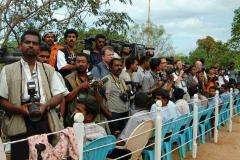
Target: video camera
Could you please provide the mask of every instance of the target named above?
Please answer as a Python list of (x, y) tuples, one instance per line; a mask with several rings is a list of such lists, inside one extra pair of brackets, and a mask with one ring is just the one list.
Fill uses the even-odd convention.
[[(90, 83), (91, 87), (95, 88), (99, 86), (99, 84), (98, 80), (94, 79), (94, 78), (91, 71), (89, 71), (88, 73), (87, 71), (87, 76), (90, 81)], [(106, 77), (102, 79), (101, 79), (104, 85), (108, 80), (108, 78)]]

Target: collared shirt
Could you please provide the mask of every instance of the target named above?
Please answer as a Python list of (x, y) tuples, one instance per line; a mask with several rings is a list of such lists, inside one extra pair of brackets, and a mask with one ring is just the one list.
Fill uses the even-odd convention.
[[(36, 85), (36, 89), (38, 98), (39, 98), (39, 92), (40, 94), (40, 102), (42, 103), (46, 103), (46, 100), (45, 93), (43, 93), (43, 89), (42, 84), (40, 70), (36, 67), (37, 65), (35, 64), (33, 71), (34, 74), (31, 74), (30, 69), (27, 62), (26, 62), (22, 59), (20, 60), (22, 67), (23, 71), (22, 74), (25, 74), (26, 80), (26, 82), (24, 88), (24, 92), (22, 96), (22, 101), (28, 101), (30, 97), (28, 93), (27, 86), (27, 82), (31, 82), (34, 81)], [(56, 72), (54, 72), (50, 86), (51, 87), (51, 91), (53, 95), (54, 96), (65, 92), (65, 89), (61, 81)], [(9, 95), (8, 91), (8, 87), (6, 78), (5, 67), (4, 67), (1, 72), (0, 79), (0, 96), (6, 99), (10, 98), (7, 96)], [(39, 88), (38, 86), (39, 83)]]
[(121, 139), (124, 139), (129, 138), (129, 137), (135, 128), (140, 124), (145, 121), (151, 120), (152, 118), (151, 119), (151, 115), (147, 110), (143, 110), (143, 111), (136, 112), (136, 113), (132, 115), (135, 117), (131, 117), (128, 121), (126, 126), (122, 132), (120, 136)]
[(86, 143), (90, 143), (89, 142), (99, 138), (101, 138), (107, 135), (106, 131), (105, 130), (102, 126), (98, 125), (94, 122), (90, 123), (86, 123), (84, 124), (85, 134)]
[(178, 79), (179, 77), (180, 79), (179, 75), (178, 76), (176, 72), (175, 72), (172, 74), (174, 78), (175, 86), (184, 90), (185, 94), (187, 91), (187, 85), (185, 81), (184, 79), (183, 81), (182, 77), (179, 81), (179, 82), (177, 85), (176, 82)]
[(142, 86), (143, 92), (147, 92), (145, 93), (149, 92), (149, 90), (155, 86), (159, 79), (159, 77), (156, 73), (155, 75), (151, 70), (150, 72), (146, 72), (145, 76), (144, 74), (143, 82)]
[(119, 78), (111, 74), (110, 74), (106, 77), (108, 77), (108, 80), (105, 85), (105, 93), (107, 100), (107, 106), (108, 108), (111, 112), (120, 113), (128, 112), (129, 110), (129, 102), (123, 102), (123, 100), (121, 100), (120, 95), (125, 92), (126, 94), (126, 86), (124, 81), (119, 79)]
[(143, 84), (144, 75), (148, 72), (150, 72), (145, 70), (140, 66), (139, 66), (137, 70), (137, 72), (134, 72), (132, 78), (133, 76), (132, 80), (133, 78), (133, 81), (139, 83), (140, 86), (144, 85)]
[(109, 69), (105, 63), (103, 62), (98, 63), (100, 64), (95, 65), (91, 71), (94, 78), (101, 79), (109, 74)]

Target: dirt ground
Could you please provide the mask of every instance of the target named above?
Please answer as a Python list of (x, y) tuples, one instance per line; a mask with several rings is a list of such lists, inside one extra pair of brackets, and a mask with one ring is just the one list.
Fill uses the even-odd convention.
[[(209, 142), (207, 135), (206, 137), (207, 141), (206, 144), (198, 144), (197, 156), (196, 160), (240, 160), (240, 118), (235, 118), (233, 121), (233, 128), (232, 133), (229, 133), (228, 128), (228, 126), (224, 127), (223, 128), (219, 130), (219, 137), (218, 142), (216, 145), (213, 141), (213, 137)], [(184, 160), (192, 160), (192, 152), (188, 150), (186, 159)], [(176, 150), (173, 154), (173, 160), (175, 160), (179, 159), (178, 157), (178, 153)]]

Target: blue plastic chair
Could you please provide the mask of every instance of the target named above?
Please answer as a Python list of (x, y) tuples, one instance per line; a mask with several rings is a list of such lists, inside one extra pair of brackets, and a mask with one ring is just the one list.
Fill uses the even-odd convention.
[[(171, 152), (173, 143), (177, 143), (177, 147), (178, 147), (185, 143), (186, 139), (184, 129), (188, 120), (187, 118), (188, 118), (186, 114), (184, 115), (183, 115), (174, 120), (171, 127), (172, 133), (172, 134), (169, 141), (167, 142), (163, 142), (164, 149), (167, 151), (165, 152), (169, 154), (166, 155), (167, 159), (168, 160), (172, 160), (172, 153), (169, 152)], [(180, 159), (183, 159), (183, 154), (185, 146), (184, 144), (183, 146), (178, 149)]]
[(205, 118), (202, 123), (201, 121), (199, 124), (200, 133), (202, 134), (201, 136), (202, 140), (202, 144), (205, 144), (206, 143), (206, 139), (205, 134), (208, 133), (209, 137), (209, 141), (211, 137), (211, 129), (210, 131), (211, 127), (210, 120), (215, 109), (214, 106), (211, 106), (204, 111), (205, 113), (202, 114), (207, 116)]
[[(167, 133), (169, 133), (173, 122), (171, 121), (173, 120), (170, 120), (168, 121), (162, 125), (162, 140), (161, 145), (162, 145), (161, 149), (162, 147), (161, 153), (164, 154), (163, 141), (165, 140), (163, 140), (166, 136)], [(145, 160), (149, 160), (147, 159), (151, 160), (154, 160), (154, 156), (155, 152), (154, 148), (150, 149), (145, 149), (143, 152), (143, 159)], [(155, 134), (155, 131), (154, 132)]]
[(189, 117), (188, 118), (188, 122), (186, 124), (186, 128), (189, 128), (185, 130), (186, 140), (188, 143), (189, 141), (188, 146), (188, 150), (190, 150), (191, 152), (192, 148), (192, 143), (193, 135), (192, 134), (193, 128), (192, 123), (193, 125), (193, 112), (192, 112), (188, 115)]
[[(112, 144), (111, 143), (117, 142), (115, 136), (111, 135), (109, 135), (95, 140), (84, 146), (83, 151), (83, 159), (86, 160), (97, 160), (95, 159), (102, 160), (106, 160), (107, 154), (112, 150), (115, 148), (116, 144)], [(101, 148), (95, 149), (94, 148), (102, 146), (107, 144), (111, 144), (111, 145), (106, 146)], [(93, 149), (95, 150), (90, 150)], [(91, 151), (88, 151), (89, 150)]]
[(236, 103), (234, 105), (235, 115), (238, 116), (240, 112), (240, 96), (236, 96), (235, 101), (236, 99)]
[(224, 105), (223, 103), (221, 110), (220, 108), (219, 117), (219, 122), (218, 120), (219, 124), (217, 125), (219, 125), (219, 129), (223, 128), (222, 127), (222, 124), (226, 125), (228, 118), (229, 120), (230, 115), (229, 106), (229, 102), (224, 102)]

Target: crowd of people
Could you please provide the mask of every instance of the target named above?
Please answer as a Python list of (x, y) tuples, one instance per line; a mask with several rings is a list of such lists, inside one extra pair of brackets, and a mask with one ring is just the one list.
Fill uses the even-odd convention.
[[(239, 94), (240, 85), (237, 82), (237, 73), (232, 66), (230, 70), (226, 70), (217, 64), (213, 64), (210, 68), (204, 68), (204, 62), (201, 58), (191, 65), (184, 64), (180, 59), (170, 63), (166, 57), (155, 58), (142, 55), (136, 57), (131, 55), (131, 48), (125, 46), (121, 53), (115, 53), (113, 47), (107, 45), (105, 36), (100, 34), (95, 36), (95, 44), (89, 54), (75, 51), (77, 44), (78, 32), (73, 29), (67, 29), (64, 35), (65, 45), (56, 44), (57, 38), (53, 32), (46, 32), (42, 38), (37, 31), (29, 30), (23, 33), (19, 48), (22, 53), (22, 58), (17, 62), (4, 66), (0, 75), (0, 106), (6, 112), (2, 122), (2, 127), (3, 135), (12, 141), (26, 138), (33, 135), (54, 132), (73, 125), (73, 117), (75, 113), (80, 112), (84, 115), (85, 133), (86, 143), (109, 134), (115, 135), (119, 139), (126, 139), (139, 124), (145, 121), (154, 119), (155, 115), (149, 113), (156, 111), (156, 100), (162, 101), (162, 119), (164, 123), (171, 119), (174, 119), (184, 114), (189, 114), (193, 109), (192, 103), (195, 94), (198, 94), (198, 106), (207, 107), (215, 104), (213, 97), (215, 96), (215, 92), (218, 88), (220, 92), (220, 103), (229, 99), (229, 92), (230, 88), (234, 88), (234, 94)], [(26, 141), (11, 145), (11, 159), (27, 159), (29, 155), (29, 147)], [(112, 122), (102, 127), (96, 123), (110, 120), (114, 120), (130, 116), (131, 115), (137, 115), (128, 119)], [(115, 150), (116, 155), (109, 155), (112, 157), (128, 152)], [(125, 145), (123, 142), (117, 145)]]

